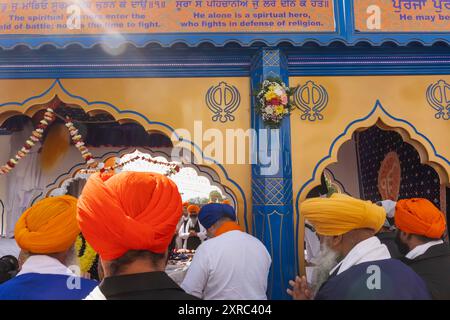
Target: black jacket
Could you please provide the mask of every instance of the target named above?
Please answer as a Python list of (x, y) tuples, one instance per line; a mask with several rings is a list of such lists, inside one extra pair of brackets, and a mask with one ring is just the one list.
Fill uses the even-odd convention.
[(450, 247), (445, 243), (439, 245), (435, 245), (429, 248), (424, 254), (412, 259), (403, 258), (402, 261), (411, 267), (418, 275), (422, 277), (431, 293), (433, 299), (440, 300), (450, 300)]
[(149, 272), (147, 273), (143, 273), (127, 275), (123, 275), (104, 278), (102, 282), (99, 286), (102, 293), (109, 300), (198, 300), (197, 298), (184, 292), (165, 272)]

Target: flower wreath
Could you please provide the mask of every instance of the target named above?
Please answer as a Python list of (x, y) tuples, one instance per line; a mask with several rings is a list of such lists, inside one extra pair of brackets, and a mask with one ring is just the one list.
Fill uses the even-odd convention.
[(92, 267), (93, 267), (97, 257), (97, 253), (95, 251), (87, 242), (81, 234), (77, 237), (75, 244), (75, 247), (80, 264), (80, 268), (83, 273), (87, 273), (91, 271)]
[(265, 124), (271, 128), (279, 128), (283, 119), (289, 115), (292, 108), (290, 101), (293, 90), (285, 85), (285, 84), (280, 78), (271, 78), (264, 81), (261, 86), (256, 95), (256, 112), (261, 115)]

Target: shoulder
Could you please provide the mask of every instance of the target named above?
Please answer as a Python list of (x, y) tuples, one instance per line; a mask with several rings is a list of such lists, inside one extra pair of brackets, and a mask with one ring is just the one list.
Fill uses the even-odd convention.
[(80, 278), (81, 285), (83, 288), (84, 289), (89, 291), (90, 292), (98, 286), (99, 282), (98, 282), (94, 280), (84, 278)]
[(316, 299), (428, 299), (429, 295), (423, 280), (410, 268), (400, 261), (393, 259), (385, 259), (387, 260), (374, 261), (362, 263), (352, 267), (338, 275), (331, 278), (321, 287)]
[(37, 299), (42, 300), (49, 299), (53, 300), (58, 299), (71, 299), (78, 300), (83, 298), (89, 294), (97, 285), (97, 281), (82, 278), (75, 276), (48, 274), (28, 273), (26, 274), (20, 275), (8, 281), (0, 286), (0, 299)]

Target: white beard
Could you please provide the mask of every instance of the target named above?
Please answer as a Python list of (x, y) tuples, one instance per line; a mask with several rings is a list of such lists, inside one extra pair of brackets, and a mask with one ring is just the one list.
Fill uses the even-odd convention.
[(329, 278), (329, 274), (332, 269), (338, 264), (339, 260), (339, 254), (333, 250), (326, 244), (322, 244), (319, 254), (315, 259), (315, 265), (316, 265), (311, 283), (315, 295), (318, 291), (324, 282)]

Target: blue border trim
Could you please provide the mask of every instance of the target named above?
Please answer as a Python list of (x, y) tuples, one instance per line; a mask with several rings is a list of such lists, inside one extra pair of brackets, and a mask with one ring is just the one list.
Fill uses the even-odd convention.
[[(91, 102), (84, 98), (80, 96), (75, 95), (71, 93), (64, 87), (59, 79), (55, 79), (51, 86), (41, 94), (26, 99), (22, 102), (9, 102), (0, 104), (0, 108), (10, 105), (22, 106), (30, 101), (44, 96), (51, 91), (54, 86), (57, 85), (60, 87), (63, 92), (72, 98), (80, 100), (85, 104), (89, 106), (96, 104), (107, 106), (115, 111), (120, 114), (133, 114), (145, 120), (149, 124), (153, 124), (161, 126), (165, 128), (174, 133), (176, 138), (179, 139), (180, 137), (176, 134), (174, 129), (170, 126), (162, 122), (152, 121), (142, 114), (136, 111), (132, 110), (122, 110), (110, 103), (103, 101), (93, 101)], [(246, 197), (244, 192), (238, 183), (229, 177), (229, 176), (223, 165), (219, 163), (215, 160), (205, 156), (202, 150), (192, 141), (183, 139), (183, 142), (186, 142), (192, 145), (201, 155), (203, 160), (205, 160), (215, 164), (220, 168), (225, 176), (226, 180), (230, 182), (238, 189), (242, 196), (244, 201), (244, 217), (245, 227), (248, 231), (247, 211), (247, 202)]]
[(333, 172), (329, 169), (327, 169), (328, 171), (331, 175), (333, 179), (333, 182), (338, 183), (341, 188), (342, 186), (342, 190), (345, 194), (350, 195), (350, 194), (345, 188), (344, 184), (339, 181), (335, 176)]
[(256, 43), (263, 43), (268, 46), (276, 46), (282, 42), (286, 42), (295, 45), (301, 45), (306, 42), (313, 41), (325, 45), (337, 40), (345, 40), (340, 36), (345, 28), (344, 7), (342, 0), (333, 0), (335, 21), (335, 32), (288, 32), (284, 33), (272, 32), (236, 33), (229, 32), (213, 33), (159, 33), (148, 34), (142, 33), (138, 34), (104, 35), (6, 35), (0, 36), (0, 47), (4, 49), (12, 49), (15, 47), (23, 45), (33, 49), (39, 48), (45, 45), (51, 45), (57, 48), (65, 48), (70, 45), (76, 44), (84, 48), (90, 48), (98, 44), (106, 45), (111, 48), (116, 48), (125, 44), (131, 44), (137, 47), (144, 47), (150, 44), (156, 44), (162, 47), (169, 47), (179, 44), (183, 44), (189, 47), (195, 47), (201, 44), (209, 43), (216, 47), (222, 47), (232, 43), (237, 43), (242, 46), (250, 46)]
[(157, 45), (161, 47), (170, 47), (181, 44), (190, 47), (196, 47), (200, 45), (207, 44), (217, 47), (223, 47), (233, 43), (246, 47), (259, 43), (272, 47), (278, 46), (282, 43), (289, 43), (294, 46), (301, 46), (308, 42), (313, 42), (321, 46), (326, 46), (337, 41), (349, 46), (354, 46), (361, 42), (366, 42), (374, 46), (380, 46), (387, 42), (392, 42), (398, 45), (407, 45), (414, 42), (429, 46), (439, 42), (444, 42), (450, 45), (450, 32), (358, 32), (355, 28), (354, 0), (333, 0), (334, 4), (335, 22), (336, 30), (332, 32), (288, 32), (284, 33), (270, 32), (262, 33), (258, 32), (254, 33), (167, 33), (141, 34), (103, 35), (0, 35), (0, 48), (9, 50), (19, 46), (25, 46), (31, 49), (37, 49), (47, 45), (57, 48), (66, 48), (71, 45), (76, 45), (85, 48), (91, 48), (99, 44), (114, 48), (129, 44), (139, 47), (144, 47), (148, 45)]
[(305, 188), (314, 181), (319, 167), (323, 162), (330, 158), (333, 151), (335, 145), (342, 137), (346, 135), (352, 126), (357, 123), (362, 122), (366, 120), (372, 116), (378, 108), (387, 116), (393, 120), (403, 123), (407, 124), (415, 133), (427, 141), (431, 147), (433, 151), (435, 156), (445, 161), (450, 166), (450, 160), (439, 154), (430, 139), (423, 134), (418, 131), (415, 126), (408, 121), (400, 118), (398, 118), (392, 115), (384, 108), (379, 100), (377, 100), (375, 105), (368, 115), (362, 118), (357, 119), (353, 121), (348, 124), (343, 132), (335, 138), (330, 146), (329, 150), (328, 155), (322, 158), (315, 166), (311, 177), (300, 189), (297, 194), (295, 202), (295, 208), (297, 221), (296, 228), (296, 244), (298, 244), (299, 236), (299, 222), (300, 220), (299, 203), (300, 196)]

